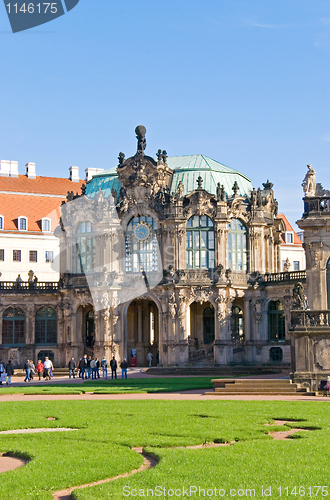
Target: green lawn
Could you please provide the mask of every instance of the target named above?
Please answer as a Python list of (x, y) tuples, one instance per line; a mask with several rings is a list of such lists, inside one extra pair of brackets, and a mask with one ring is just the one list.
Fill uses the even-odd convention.
[[(229, 490), (255, 489), (255, 498), (261, 498), (261, 488), (272, 487), (271, 498), (287, 497), (285, 486), (291, 492), (295, 486), (302, 488), (289, 498), (307, 496), (323, 498), (327, 490), (318, 490), (313, 486), (327, 486), (330, 460), (330, 408), (327, 402), (207, 401), (71, 401), (3, 402), (1, 406), (0, 430), (30, 427), (72, 427), (80, 430), (62, 433), (23, 435), (0, 435), (0, 452), (13, 452), (32, 459), (27, 465), (15, 471), (1, 474), (0, 500), (51, 499), (52, 491), (110, 477), (135, 469), (143, 463), (143, 458), (130, 448), (134, 446), (143, 446), (161, 459), (155, 468), (114, 482), (73, 492), (78, 500), (123, 499), (127, 492), (143, 490), (145, 496), (157, 487), (177, 490), (196, 486), (206, 490), (223, 489), (230, 498)], [(298, 433), (294, 439), (275, 441), (267, 434), (271, 429), (262, 425), (274, 419), (292, 419), (290, 426), (315, 429)], [(216, 441), (232, 441), (236, 443), (228, 447), (190, 450), (172, 448)], [(49, 421), (46, 417), (56, 417), (57, 421)], [(275, 430), (286, 430), (278, 425)], [(282, 497), (278, 493), (282, 487)]]
[(99, 381), (89, 380), (81, 384), (64, 383), (47, 385), (43, 384), (31, 386), (15, 387), (1, 386), (0, 391), (0, 402), (1, 400), (1, 394), (12, 394), (16, 393), (33, 394), (80, 394), (86, 392), (93, 392), (99, 394), (138, 393), (176, 392), (177, 391), (197, 389), (205, 389), (213, 387), (211, 380), (214, 377), (170, 377), (168, 378), (132, 379), (100, 380)]

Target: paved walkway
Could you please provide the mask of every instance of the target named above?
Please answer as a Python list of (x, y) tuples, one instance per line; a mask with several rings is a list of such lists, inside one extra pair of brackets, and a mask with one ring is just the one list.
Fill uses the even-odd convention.
[(234, 400), (239, 400), (250, 401), (254, 400), (275, 401), (313, 401), (330, 402), (330, 397), (303, 396), (299, 393), (290, 395), (239, 395), (205, 396), (204, 392), (209, 389), (204, 390), (183, 391), (172, 393), (126, 394), (91, 394), (71, 395), (67, 394), (59, 395), (28, 395), (22, 394), (0, 395), (0, 402), (11, 401), (45, 401), (68, 400), (87, 401), (91, 400), (95, 401), (98, 400), (174, 400), (179, 401), (186, 400), (205, 401)]

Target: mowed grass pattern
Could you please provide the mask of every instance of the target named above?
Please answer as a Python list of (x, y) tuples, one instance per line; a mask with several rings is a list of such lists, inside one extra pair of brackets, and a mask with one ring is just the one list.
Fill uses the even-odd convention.
[[(145, 491), (160, 486), (175, 489), (195, 485), (207, 489), (244, 489), (255, 488), (257, 498), (261, 498), (261, 487), (273, 486), (271, 498), (280, 498), (277, 487), (285, 487), (304, 486), (307, 498), (308, 487), (328, 484), (330, 457), (330, 410), (327, 402), (205, 401), (140, 401), (69, 401), (5, 402), (1, 404), (0, 430), (46, 427), (67, 427), (80, 429), (65, 433), (22, 435), (0, 435), (0, 452), (13, 452), (31, 460), (25, 467), (1, 475), (0, 499), (22, 500), (27, 499), (51, 499), (54, 491), (91, 482), (125, 473), (139, 467), (144, 459), (130, 448), (142, 446), (159, 457), (160, 461), (156, 467), (133, 476), (98, 486), (74, 491), (75, 499), (84, 500), (123, 499), (123, 486)], [(292, 420), (291, 427), (316, 429), (298, 433), (294, 439), (275, 441), (267, 434), (270, 430), (286, 430), (285, 426), (265, 427), (273, 419)], [(233, 445), (216, 448), (188, 450), (173, 447), (196, 445), (215, 441), (226, 442), (237, 441)], [(57, 421), (48, 421), (47, 417), (56, 417)]]

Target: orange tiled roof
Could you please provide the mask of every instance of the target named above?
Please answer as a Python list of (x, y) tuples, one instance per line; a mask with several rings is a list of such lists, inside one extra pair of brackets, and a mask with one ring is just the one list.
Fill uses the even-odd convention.
[(58, 195), (66, 196), (68, 191), (72, 191), (80, 193), (80, 189), (83, 182), (81, 179), (79, 182), (73, 182), (69, 179), (52, 177), (47, 177), (37, 176), (36, 179), (31, 179), (24, 175), (19, 175), (19, 177), (12, 177), (0, 176), (0, 191), (22, 192)]
[[(59, 223), (61, 201), (66, 198), (53, 198), (12, 194), (0, 194), (0, 215), (4, 217), (4, 231), (16, 231), (22, 233), (33, 231), (41, 233), (41, 218), (47, 218), (51, 219), (51, 232), (53, 232)], [(17, 220), (21, 216), (28, 218), (28, 224), (27, 231), (18, 231)]]
[[(302, 243), (300, 239), (294, 230), (284, 214), (278, 214), (278, 217), (283, 220), (287, 232), (288, 231), (293, 232), (294, 236), (294, 242), (293, 244), (302, 246)], [(283, 244), (286, 243), (284, 237), (282, 233), (281, 235), (281, 239)]]

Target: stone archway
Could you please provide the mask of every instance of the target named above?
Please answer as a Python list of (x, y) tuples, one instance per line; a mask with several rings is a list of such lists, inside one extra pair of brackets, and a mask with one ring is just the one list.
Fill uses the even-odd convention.
[(79, 343), (82, 342), (85, 350), (93, 350), (95, 339), (95, 326), (94, 311), (93, 306), (89, 304), (90, 305), (84, 306), (79, 306), (77, 310), (76, 317), (77, 325), (77, 334), (80, 336)]
[(214, 363), (214, 354), (213, 349), (215, 338), (215, 310), (213, 305), (209, 302), (200, 303), (198, 302), (193, 302), (190, 306), (190, 323), (189, 330), (190, 336), (189, 359), (191, 363), (212, 364)]
[(127, 353), (129, 365), (131, 360), (132, 351), (136, 350), (137, 360), (137, 366), (148, 366), (148, 362), (147, 358), (149, 351), (153, 354), (152, 366), (156, 366), (159, 361), (159, 311), (155, 302), (150, 299), (137, 299), (132, 301), (127, 310), (127, 319), (126, 323), (127, 327)]

